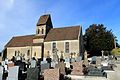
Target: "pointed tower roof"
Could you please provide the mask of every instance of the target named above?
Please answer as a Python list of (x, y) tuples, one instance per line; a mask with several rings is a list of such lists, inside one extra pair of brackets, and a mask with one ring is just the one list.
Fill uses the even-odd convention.
[(50, 18), (50, 14), (46, 14), (41, 16), (40, 17), (38, 21), (37, 26), (46, 24), (49, 18)]

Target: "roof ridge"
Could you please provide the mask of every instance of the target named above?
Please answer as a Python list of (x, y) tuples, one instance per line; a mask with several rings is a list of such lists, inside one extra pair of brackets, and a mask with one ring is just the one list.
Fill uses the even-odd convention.
[(66, 26), (62, 27), (52, 28), (53, 29), (57, 29), (68, 28), (77, 27), (81, 27), (81, 25), (78, 25), (74, 26)]
[(19, 36), (21, 35), (17, 36), (12, 36), (15, 37), (21, 37), (30, 36), (34, 36), (36, 34), (32, 34), (30, 35), (23, 35)]

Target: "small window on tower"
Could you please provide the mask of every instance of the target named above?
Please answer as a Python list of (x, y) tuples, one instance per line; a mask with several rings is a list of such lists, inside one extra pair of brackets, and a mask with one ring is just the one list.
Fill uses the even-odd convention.
[(40, 29), (38, 29), (37, 34), (41, 33), (40, 32)]
[(42, 29), (42, 34), (44, 34), (44, 29)]

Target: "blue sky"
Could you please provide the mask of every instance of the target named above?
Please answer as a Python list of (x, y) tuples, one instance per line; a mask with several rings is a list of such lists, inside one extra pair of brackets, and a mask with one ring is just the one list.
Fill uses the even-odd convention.
[(46, 13), (47, 13), (51, 14), (52, 20), (54, 27), (62, 27), (76, 25), (81, 25), (83, 28), (83, 32), (85, 32), (85, 29), (89, 27), (89, 25), (94, 24), (104, 24), (107, 28), (109, 31), (111, 28), (115, 36), (117, 36), (118, 41), (120, 44), (120, 38), (119, 34), (120, 30), (120, 4), (119, 6), (120, 0), (0, 0), (0, 39), (0, 50), (1, 52), (4, 47), (4, 46), (13, 36), (26, 35), (33, 34), (35, 33), (36, 25), (37, 22), (40, 16)]

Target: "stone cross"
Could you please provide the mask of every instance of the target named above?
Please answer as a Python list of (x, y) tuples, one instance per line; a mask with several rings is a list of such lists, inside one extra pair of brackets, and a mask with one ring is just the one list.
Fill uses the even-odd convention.
[(85, 51), (84, 56), (84, 63), (87, 67), (88, 63), (87, 52), (88, 51)]

